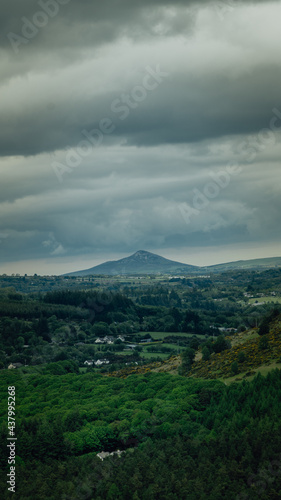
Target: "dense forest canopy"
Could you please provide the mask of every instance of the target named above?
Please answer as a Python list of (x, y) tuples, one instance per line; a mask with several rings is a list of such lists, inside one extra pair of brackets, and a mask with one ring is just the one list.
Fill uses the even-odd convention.
[[(1, 379), (1, 417), (5, 420), (6, 409), (5, 400), (8, 384), (15, 386), (18, 402), (17, 437), (17, 487), (20, 499), (38, 498), (113, 499), (212, 499), (280, 498), (281, 486), (281, 423), (281, 373), (278, 369), (265, 378), (258, 376), (251, 383), (235, 384), (228, 387), (217, 381), (197, 381), (167, 374), (148, 373), (142, 376), (131, 376), (125, 379), (110, 378), (95, 374), (52, 374), (53, 368), (47, 366), (42, 374), (3, 371)], [(6, 423), (1, 429), (1, 490), (5, 492), (6, 470)], [(112, 452), (118, 449), (123, 452), (120, 456), (112, 455), (102, 461), (97, 457), (98, 452), (105, 451)], [(8, 493), (1, 498), (10, 498)]]

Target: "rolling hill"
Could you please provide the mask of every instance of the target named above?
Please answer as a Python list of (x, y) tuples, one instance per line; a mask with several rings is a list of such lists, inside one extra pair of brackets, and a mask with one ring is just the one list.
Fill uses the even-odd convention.
[(277, 267), (281, 267), (281, 257), (274, 257), (270, 258), (264, 258), (258, 259), (242, 260), (226, 263), (219, 264), (205, 267), (203, 268), (211, 272), (220, 272), (232, 270), (240, 270), (238, 269), (245, 270), (263, 270)]

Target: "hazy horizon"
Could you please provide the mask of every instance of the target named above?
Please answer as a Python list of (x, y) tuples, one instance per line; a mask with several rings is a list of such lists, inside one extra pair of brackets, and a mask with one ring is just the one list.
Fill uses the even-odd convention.
[[(50, 263), (42, 261), (35, 263), (32, 261), (26, 261), (14, 263), (8, 263), (4, 266), (0, 267), (0, 274), (5, 274), (9, 275), (13, 274), (28, 275), (58, 275), (91, 268), (108, 261), (115, 261), (129, 256), (129, 254), (117, 254), (111, 253), (107, 257), (96, 259), (91, 259), (85, 258), (85, 260), (80, 258), (71, 262), (64, 262), (65, 258), (61, 258), (61, 261)], [(182, 263), (201, 267), (238, 261), (255, 259), (281, 257), (279, 254), (270, 254), (266, 252), (262, 255), (262, 252), (258, 249), (249, 248), (247, 249), (236, 249), (235, 254), (232, 254), (232, 258), (227, 258), (223, 261), (225, 254), (225, 249), (221, 252), (222, 258), (219, 257), (220, 253), (219, 250), (213, 249), (213, 254), (206, 255), (200, 248), (190, 255), (183, 254), (176, 251), (169, 252), (169, 249), (164, 251), (159, 250), (147, 250), (165, 258)], [(136, 251), (145, 249), (140, 248)]]

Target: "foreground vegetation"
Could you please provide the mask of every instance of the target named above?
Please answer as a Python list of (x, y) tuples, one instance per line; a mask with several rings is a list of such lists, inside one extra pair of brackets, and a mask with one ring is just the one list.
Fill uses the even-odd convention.
[[(280, 297), (280, 270), (276, 269), (264, 272), (231, 272), (209, 278), (147, 278), (139, 281), (110, 280), (103, 291), (95, 277), (86, 281), (86, 291), (73, 279), (68, 289), (63, 288), (64, 278), (45, 281), (45, 293), (38, 292), (43, 279), (15, 278), (21, 288), (10, 288), (9, 277), (5, 278), (0, 290), (0, 414), (2, 425), (0, 431), (0, 481), (1, 499), (12, 498), (7, 488), (8, 458), (7, 387), (16, 387), (16, 497), (21, 500), (42, 499), (59, 500), (156, 500), (279, 499), (281, 495), (281, 371), (269, 368), (281, 366), (281, 323), (280, 308), (266, 299), (262, 305), (255, 305), (265, 297)], [(34, 281), (37, 292), (29, 293)], [(259, 372), (268, 373), (264, 378)]]
[[(17, 404), (17, 497), (23, 500), (32, 499), (129, 499), (192, 499), (278, 499), (281, 493), (281, 423), (281, 372), (277, 369), (264, 378), (258, 375), (253, 381), (227, 387), (222, 382), (197, 380), (166, 374), (133, 375), (123, 380), (91, 373), (83, 375), (74, 373), (52, 375), (53, 367), (47, 366), (42, 374), (3, 371), (1, 379), (1, 419), (5, 419), (7, 385), (16, 386)], [(1, 431), (1, 483), (2, 499), (11, 498), (6, 489), (7, 458), (7, 428), (5, 423)], [(114, 451), (118, 449), (125, 452), (120, 455), (112, 455), (102, 461), (96, 456), (99, 451)]]

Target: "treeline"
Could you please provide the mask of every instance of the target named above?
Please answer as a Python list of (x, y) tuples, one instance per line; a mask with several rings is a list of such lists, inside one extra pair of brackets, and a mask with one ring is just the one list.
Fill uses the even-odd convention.
[(0, 317), (10, 317), (12, 318), (16, 317), (20, 319), (29, 319), (40, 318), (40, 316), (48, 317), (55, 315), (61, 319), (79, 319), (86, 317), (86, 313), (80, 310), (76, 307), (72, 307), (69, 305), (65, 306), (60, 304), (50, 303), (46, 303), (36, 299), (14, 300), (4, 296), (0, 296)]
[(64, 289), (62, 290), (47, 292), (44, 296), (44, 302), (50, 304), (61, 304), (84, 308), (91, 308), (95, 311), (103, 310), (106, 306), (107, 311), (125, 310), (133, 306), (132, 301), (120, 293), (113, 293), (102, 291), (93, 290), (89, 291), (81, 290), (70, 290)]

